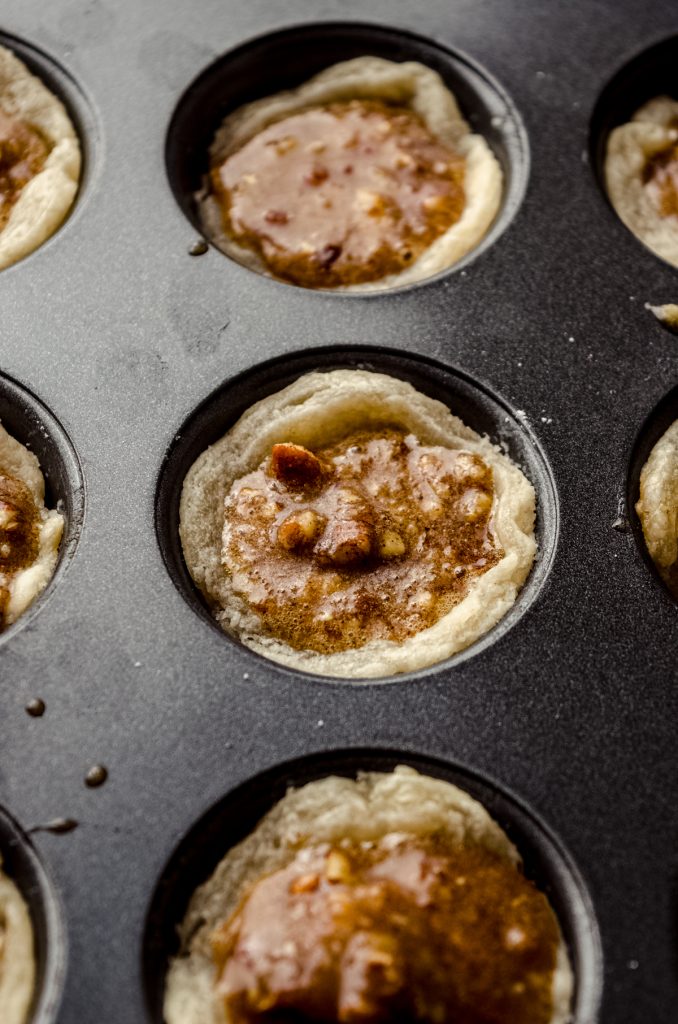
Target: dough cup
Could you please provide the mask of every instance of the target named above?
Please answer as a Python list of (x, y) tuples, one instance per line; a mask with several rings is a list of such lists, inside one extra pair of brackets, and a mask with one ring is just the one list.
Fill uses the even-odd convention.
[[(198, 458), (185, 477), (180, 504), (180, 535), (187, 567), (223, 629), (257, 652), (279, 663), (317, 674), (355, 679), (376, 677), (417, 670), (443, 660), (471, 644), (496, 624), (511, 607), (533, 564), (536, 548), (534, 533), (535, 493), (531, 483), (499, 448), (467, 427), (443, 404), (416, 391), (409, 383), (386, 375), (357, 370), (338, 370), (307, 374), (283, 390), (253, 405), (228, 433)], [(390, 641), (373, 641), (359, 648), (330, 654), (296, 650), (265, 634), (261, 621), (238, 596), (221, 562), (224, 499), (234, 481), (256, 468), (267, 456), (274, 443), (289, 441), (312, 448), (332, 444), (356, 430), (377, 428), (386, 424), (412, 432), (422, 442), (477, 453), (492, 468), (494, 481), (493, 531), (504, 554), (499, 563), (470, 582), (465, 597), (433, 625), (400, 644)]]
[[(466, 843), (484, 847), (520, 868), (520, 855), (508, 837), (477, 800), (451, 783), (421, 774), (412, 768), (401, 766), (389, 773), (364, 773), (355, 780), (331, 776), (291, 791), (262, 819), (250, 835), (226, 854), (208, 881), (195, 891), (180, 929), (181, 953), (171, 962), (166, 982), (164, 1009), (166, 1024), (224, 1024), (224, 1018), (213, 997), (214, 973), (210, 949), (210, 935), (236, 908), (245, 890), (258, 879), (291, 863), (300, 846), (350, 839), (357, 842), (375, 840), (394, 832), (423, 837), (432, 834), (447, 837), (452, 848)], [(565, 946), (561, 937), (553, 980), (553, 1012), (550, 1024), (565, 1024), (569, 1020), (574, 979)]]
[(24, 187), (12, 208), (7, 223), (0, 233), (0, 270), (20, 260), (43, 244), (60, 226), (73, 204), (78, 188), (81, 166), (80, 146), (74, 127), (61, 101), (8, 49), (0, 46), (0, 107), (10, 116), (24, 121), (39, 131), (51, 148), (43, 168)]
[[(432, 276), (456, 263), (479, 243), (493, 222), (500, 206), (502, 194), (502, 170), (483, 137), (472, 133), (453, 96), (438, 73), (415, 61), (397, 63), (369, 55), (333, 65), (298, 88), (245, 105), (228, 116), (221, 125), (210, 148), (211, 163), (220, 163), (268, 125), (308, 108), (354, 99), (375, 99), (408, 107), (420, 116), (431, 133), (465, 159), (465, 205), (460, 219), (442, 235), (407, 269), (372, 282), (337, 288), (332, 291), (363, 292), (378, 291), (412, 284)], [(250, 269), (272, 276), (260, 257), (228, 236), (224, 230), (220, 206), (214, 197), (206, 189), (196, 196), (205, 233), (222, 251)]]

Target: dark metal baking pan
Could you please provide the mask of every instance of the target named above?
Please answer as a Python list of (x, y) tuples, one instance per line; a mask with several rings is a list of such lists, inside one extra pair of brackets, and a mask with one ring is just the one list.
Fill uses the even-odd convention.
[[(603, 992), (598, 1024), (673, 1020), (678, 1002), (676, 904), (678, 758), (675, 749), (677, 611), (646, 562), (632, 513), (640, 452), (678, 380), (677, 342), (643, 307), (676, 299), (678, 272), (648, 252), (617, 219), (601, 188), (598, 156), (605, 133), (622, 114), (613, 83), (644, 50), (677, 36), (675, 10), (662, 0), (554, 5), (395, 0), (257, 3), (175, 4), (61, 0), (46, 7), (6, 0), (2, 28), (46, 56), (83, 136), (88, 173), (73, 214), (50, 243), (1, 276), (0, 416), (41, 455), (52, 494), (67, 504), (70, 538), (60, 573), (30, 616), (0, 638), (0, 798), (27, 831), (63, 817), (79, 823), (66, 834), (38, 831), (33, 839), (60, 892), (69, 954), (57, 1024), (150, 1024), (160, 981), (146, 916), (176, 850), (198, 856), (196, 823), (252, 799), (245, 821), (256, 818), (262, 777), (279, 793), (296, 764), (334, 765), (334, 750), (374, 764), (382, 750), (462, 777), (504, 817), (504, 797), (539, 829), (518, 834), (530, 872), (551, 885), (539, 838), (544, 831), (591, 897), (586, 912), (600, 931), (602, 955), (581, 953)], [(363, 345), (374, 364), (420, 380), (464, 409), (471, 425), (503, 438), (485, 397), (506, 410), (507, 446), (549, 483), (538, 480), (542, 558), (529, 607), (466, 656), (383, 687), (313, 679), (263, 661), (213, 627), (181, 568), (174, 531), (180, 466), (235, 418), (244, 401), (305, 369), (353, 360)], [(347, 39), (371, 52), (424, 53), (457, 85), (468, 118), (487, 132), (514, 190), (489, 239), (464, 265), (417, 287), (358, 300), (289, 286), (249, 272), (214, 249), (193, 257), (198, 234), (189, 198), (202, 169), (200, 148), (220, 110), (311, 72), (324, 54), (346, 55)], [(230, 89), (223, 100), (199, 92), (215, 69)], [(108, 767), (107, 784), (92, 790), (83, 781), (91, 765)], [(202, 867), (240, 833), (230, 822)], [(570, 911), (551, 886), (574, 951)], [(47, 704), (44, 716), (32, 719), (24, 709), (37, 696)], [(276, 53), (277, 66), (256, 67), (255, 53)], [(181, 106), (198, 91), (206, 106)], [(47, 432), (32, 435), (34, 410)], [(594, 1024), (588, 1004), (576, 1024)], [(165, 921), (162, 956), (172, 944)]]

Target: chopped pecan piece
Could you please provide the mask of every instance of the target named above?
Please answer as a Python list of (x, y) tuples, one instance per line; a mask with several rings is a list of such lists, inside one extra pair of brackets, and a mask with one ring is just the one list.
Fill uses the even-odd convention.
[(330, 516), (322, 538), (314, 549), (319, 562), (340, 566), (352, 566), (365, 561), (373, 553), (376, 537), (374, 514), (365, 500), (356, 492), (348, 488), (342, 488), (337, 491), (334, 514)]
[(322, 477), (324, 471), (323, 466), (319, 459), (303, 446), (291, 443), (274, 444), (272, 450), (270, 468), (272, 475), (287, 487), (294, 488), (302, 488), (318, 484)]
[(406, 552), (406, 546), (401, 536), (395, 530), (387, 529), (383, 533), (380, 539), (379, 546), (379, 554), (381, 558), (386, 559), (401, 557)]
[(351, 867), (349, 859), (339, 851), (334, 849), (329, 852), (326, 864), (325, 873), (328, 881), (334, 883), (340, 883), (348, 884), (351, 880)]
[(292, 513), (283, 520), (278, 527), (277, 536), (278, 543), (287, 550), (292, 551), (300, 550), (313, 544), (320, 534), (324, 524), (324, 518), (312, 509), (306, 509)]

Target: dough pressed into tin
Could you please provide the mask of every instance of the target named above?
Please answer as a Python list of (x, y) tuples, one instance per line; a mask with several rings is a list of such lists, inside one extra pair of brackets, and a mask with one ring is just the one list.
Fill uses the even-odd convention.
[(15, 439), (0, 425), (0, 631), (15, 622), (44, 589), (54, 573), (64, 525), (64, 517), (59, 511), (46, 509), (44, 501), (45, 481), (36, 455)]
[[(258, 880), (284, 869), (305, 849), (326, 846), (341, 849), (342, 844), (369, 844), (436, 841), (452, 852), (461, 848), (482, 849), (520, 874), (520, 856), (513, 844), (481, 804), (464, 791), (447, 782), (421, 774), (411, 768), (402, 766), (389, 773), (361, 773), (356, 780), (331, 776), (290, 791), (259, 823), (253, 832), (224, 856), (209, 879), (194, 892), (179, 930), (181, 946), (179, 954), (171, 961), (166, 981), (164, 1009), (166, 1024), (229, 1024), (215, 996), (215, 968), (212, 955), (213, 937), (218, 926), (230, 917)], [(550, 988), (551, 1024), (565, 1024), (570, 1018), (573, 978), (566, 949), (554, 918), (557, 945)]]
[[(445, 405), (416, 391), (408, 382), (359, 369), (309, 373), (281, 391), (253, 405), (223, 437), (198, 457), (185, 478), (180, 501), (180, 533), (186, 565), (223, 629), (259, 653), (284, 664), (317, 674), (359, 679), (410, 671), (438, 662), (468, 646), (500, 620), (511, 607), (532, 566), (536, 548), (534, 533), (535, 491), (520, 469), (493, 444), (462, 423)], [(339, 442), (359, 431), (377, 433), (386, 426), (415, 437), (422, 445), (434, 445), (490, 467), (493, 483), (491, 526), (498, 557), (495, 564), (469, 581), (460, 601), (431, 625), (401, 642), (376, 638), (350, 649), (324, 653), (317, 649), (298, 649), (270, 634), (265, 614), (260, 616), (243, 599), (239, 581), (222, 560), (225, 506), (232, 484), (258, 468), (274, 447), (285, 442), (315, 450)]]
[[(621, 220), (649, 249), (673, 265), (678, 267), (678, 149), (678, 101), (665, 95), (651, 100), (638, 109), (630, 122), (619, 126), (612, 131), (608, 141), (604, 167), (606, 186), (610, 200)], [(664, 184), (664, 197), (652, 184), (653, 175), (652, 170), (662, 164), (670, 170)]]
[(35, 966), (33, 933), (28, 909), (16, 886), (2, 871), (2, 860), (0, 856), (0, 1018), (3, 1024), (26, 1024), (35, 984)]
[[(0, 232), (0, 270), (20, 260), (43, 244), (59, 227), (69, 212), (77, 193), (81, 166), (80, 146), (76, 132), (63, 104), (10, 50), (0, 46), (0, 112), (9, 119), (23, 124), (38, 135), (47, 150), (45, 159), (40, 169), (21, 189)], [(0, 169), (4, 161), (3, 147), (8, 143), (0, 141)]]
[[(461, 113), (454, 97), (436, 71), (416, 62), (398, 63), (367, 55), (333, 65), (296, 89), (271, 96), (246, 105), (227, 116), (217, 133), (210, 149), (210, 163), (213, 168), (243, 148), (251, 139), (271, 125), (314, 108), (327, 108), (334, 104), (374, 101), (410, 111), (433, 137), (453, 151), (464, 163), (464, 206), (460, 218), (433, 241), (413, 262), (397, 272), (391, 272), (375, 280), (338, 286), (333, 290), (360, 291), (382, 290), (421, 281), (456, 263), (479, 243), (489, 229), (499, 209), (502, 191), (502, 173), (498, 162), (482, 136), (472, 133)], [(207, 188), (197, 196), (204, 231), (220, 249), (239, 262), (261, 273), (272, 275), (261, 255), (244, 245), (226, 231), (219, 203), (211, 189)], [(321, 282), (311, 287), (326, 287)]]
[(678, 600), (678, 419), (668, 429), (655, 445), (641, 472), (640, 483), (640, 498), (636, 505), (648, 551), (671, 592)]

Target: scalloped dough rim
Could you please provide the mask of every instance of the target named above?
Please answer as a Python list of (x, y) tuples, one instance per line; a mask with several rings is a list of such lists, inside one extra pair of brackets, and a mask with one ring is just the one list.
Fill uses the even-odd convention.
[(605, 182), (609, 198), (620, 219), (635, 236), (657, 255), (678, 267), (678, 216), (661, 217), (643, 184), (643, 171), (648, 159), (678, 140), (678, 102), (666, 96), (659, 96), (643, 105), (633, 116), (631, 121), (616, 128), (610, 133), (604, 165)]
[(0, 270), (19, 261), (43, 244), (62, 224), (73, 204), (78, 188), (81, 166), (80, 146), (76, 132), (63, 104), (10, 50), (0, 46), (0, 107), (10, 116), (18, 118), (38, 129), (51, 147), (43, 168), (23, 188), (0, 235)]
[[(464, 649), (493, 627), (509, 611), (533, 564), (537, 546), (534, 535), (535, 490), (520, 469), (486, 438), (481, 437), (450, 412), (447, 406), (416, 391), (409, 383), (386, 375), (358, 370), (338, 370), (306, 374), (285, 389), (254, 404), (222, 438), (199, 456), (185, 477), (180, 502), (180, 537), (188, 570), (210, 605), (222, 629), (269, 659), (310, 673), (359, 680), (412, 671), (437, 663)], [(332, 443), (357, 429), (371, 429), (393, 424), (413, 433), (423, 444), (438, 444), (479, 454), (493, 470), (494, 486), (493, 528), (505, 556), (486, 573), (472, 581), (464, 598), (434, 624), (402, 643), (374, 641), (355, 649), (327, 655), (311, 651), (298, 651), (278, 640), (262, 635), (260, 620), (234, 591), (230, 577), (221, 566), (221, 553), (224, 499), (233, 482), (260, 465), (275, 442), (290, 441), (314, 448)]]
[[(350, 839), (358, 842), (376, 840), (393, 832), (417, 836), (436, 834), (447, 836), (453, 846), (468, 843), (485, 847), (520, 867), (520, 855), (505, 833), (477, 800), (451, 783), (421, 774), (409, 767), (399, 766), (391, 773), (360, 773), (356, 780), (332, 776), (292, 789), (270, 810), (246, 838), (227, 852), (209, 879), (195, 890), (180, 928), (181, 952), (171, 960), (166, 980), (164, 1007), (165, 1024), (227, 1024), (213, 997), (214, 977), (208, 935), (234, 911), (247, 887), (262, 876), (280, 869), (291, 861), (301, 846)], [(569, 1021), (574, 979), (562, 935), (553, 980), (553, 1013), (549, 1024), (565, 1024)]]
[(636, 506), (648, 552), (662, 574), (666, 573), (678, 563), (678, 420), (676, 420), (655, 444), (641, 472), (640, 481), (640, 496)]
[[(401, 287), (424, 280), (452, 266), (480, 243), (494, 221), (501, 203), (503, 176), (498, 161), (482, 136), (471, 133), (454, 97), (437, 72), (417, 62), (398, 63), (375, 57), (360, 57), (331, 66), (299, 87), (243, 106), (227, 116), (216, 134), (210, 150), (210, 162), (222, 161), (257, 133), (276, 121), (310, 107), (350, 99), (378, 99), (407, 106), (420, 116), (432, 134), (465, 158), (465, 204), (461, 218), (441, 236), (407, 269), (372, 282), (329, 289), (334, 292), (372, 292)], [(266, 276), (281, 280), (270, 272), (258, 254), (236, 242), (225, 233), (218, 201), (205, 186), (196, 196), (201, 223), (207, 237), (224, 253), (248, 268)]]
[(0, 423), (0, 474), (6, 473), (23, 481), (31, 491), (39, 516), (39, 543), (38, 554), (33, 564), (18, 572), (10, 575), (8, 583), (0, 570), (0, 584), (4, 583), (9, 591), (9, 599), (5, 614), (5, 627), (12, 625), (44, 590), (54, 573), (64, 526), (64, 517), (59, 511), (46, 509), (44, 503), (45, 482), (37, 456), (9, 434)]

